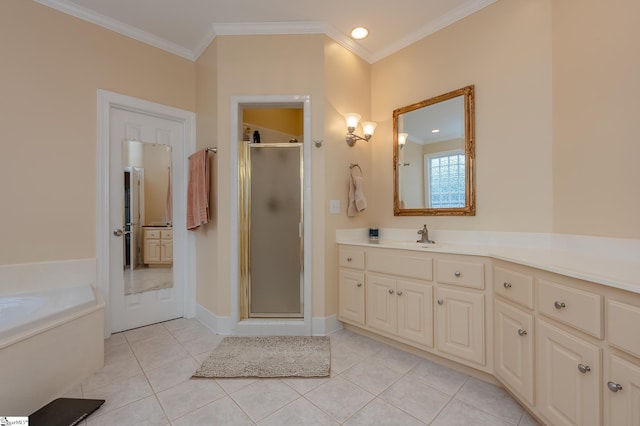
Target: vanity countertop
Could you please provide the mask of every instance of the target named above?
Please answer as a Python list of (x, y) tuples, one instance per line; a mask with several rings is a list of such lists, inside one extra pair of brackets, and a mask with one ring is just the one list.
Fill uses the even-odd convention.
[(430, 231), (430, 237), (436, 241), (434, 245), (415, 242), (414, 230), (380, 230), (382, 237), (378, 242), (369, 242), (366, 230), (338, 230), (336, 234), (336, 243), (341, 244), (429, 252), (490, 257), (592, 282), (640, 294), (640, 240), (604, 238), (554, 234), (487, 232), (441, 231)]

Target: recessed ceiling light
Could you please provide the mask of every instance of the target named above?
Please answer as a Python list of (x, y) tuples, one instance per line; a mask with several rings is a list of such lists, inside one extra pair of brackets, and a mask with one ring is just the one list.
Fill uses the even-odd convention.
[(357, 39), (357, 40), (365, 38), (368, 34), (368, 30), (366, 28), (362, 27), (357, 27), (352, 30), (351, 34), (352, 38)]
[(438, 133), (441, 131), (438, 129), (434, 129), (430, 132), (434, 133)]

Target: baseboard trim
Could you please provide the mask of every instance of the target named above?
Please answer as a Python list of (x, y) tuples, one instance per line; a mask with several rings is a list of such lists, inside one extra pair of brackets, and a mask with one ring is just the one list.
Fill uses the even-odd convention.
[(332, 333), (337, 331), (343, 328), (342, 322), (338, 321), (335, 314), (325, 317), (316, 317), (312, 318), (312, 336), (325, 336)]

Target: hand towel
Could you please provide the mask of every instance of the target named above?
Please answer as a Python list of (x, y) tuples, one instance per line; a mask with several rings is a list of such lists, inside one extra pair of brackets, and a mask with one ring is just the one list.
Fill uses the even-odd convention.
[(349, 184), (348, 202), (347, 213), (348, 217), (352, 217), (356, 215), (358, 211), (356, 206), (355, 197), (355, 187), (353, 179), (353, 177), (349, 177)]
[(353, 178), (355, 203), (358, 212), (365, 210), (367, 208), (367, 204), (366, 199), (364, 193), (364, 178), (360, 176), (354, 176)]
[(187, 230), (196, 230), (202, 225), (208, 223), (209, 219), (209, 178), (208, 155), (206, 149), (202, 149), (189, 157), (189, 175), (187, 199)]

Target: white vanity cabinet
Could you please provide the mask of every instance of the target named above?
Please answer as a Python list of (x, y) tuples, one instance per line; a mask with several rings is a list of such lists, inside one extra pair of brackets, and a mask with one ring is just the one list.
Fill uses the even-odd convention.
[(526, 268), (518, 268), (514, 265), (494, 264), (493, 270), (494, 310), (494, 375), (524, 401), (531, 405), (535, 404), (534, 367), (535, 362), (534, 343), (535, 336), (533, 311), (534, 305), (534, 287), (532, 274)]
[(152, 265), (168, 265), (172, 264), (173, 258), (173, 232), (172, 228), (164, 227), (149, 227), (145, 226), (143, 229), (143, 260), (145, 264)]
[(433, 347), (433, 318), (432, 309), (433, 287), (430, 282), (432, 278), (432, 259), (429, 254), (402, 250), (394, 250), (371, 248), (366, 251), (366, 324), (369, 329), (381, 332), (405, 342), (423, 347)]
[(363, 249), (351, 247), (340, 247), (339, 252), (339, 286), (338, 309), (338, 319), (345, 322), (361, 326), (365, 325), (365, 298), (364, 275), (364, 267), (365, 255)]
[(436, 259), (436, 302), (435, 307), (436, 349), (448, 356), (463, 362), (469, 362), (473, 365), (484, 368), (487, 364), (486, 329), (487, 322), (486, 315), (487, 308), (485, 290), (485, 265), (486, 261), (479, 257), (446, 255), (439, 255)]

